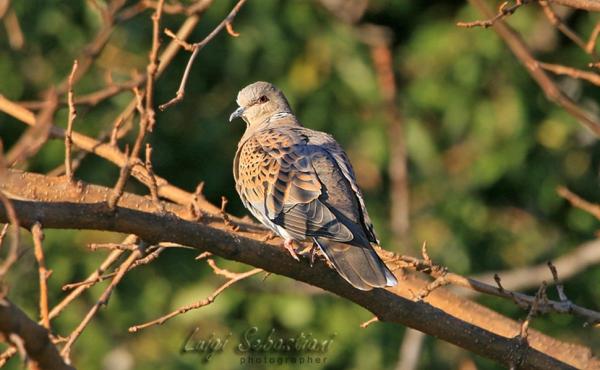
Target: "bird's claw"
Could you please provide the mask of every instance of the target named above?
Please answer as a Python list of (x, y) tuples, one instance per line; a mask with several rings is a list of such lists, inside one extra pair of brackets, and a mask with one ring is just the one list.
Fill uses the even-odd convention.
[(294, 248), (294, 245), (293, 240), (285, 240), (284, 242), (284, 246), (285, 248), (296, 261), (300, 261), (300, 260)]
[(310, 251), (310, 267), (313, 267), (316, 255), (317, 255), (318, 247), (314, 244), (313, 244)]

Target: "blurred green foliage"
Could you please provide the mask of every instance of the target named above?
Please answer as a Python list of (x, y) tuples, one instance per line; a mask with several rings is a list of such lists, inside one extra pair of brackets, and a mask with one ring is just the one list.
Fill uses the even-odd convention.
[[(270, 80), (284, 90), (301, 121), (308, 127), (333, 133), (350, 154), (364, 190), (369, 211), (386, 249), (415, 252), (422, 241), (427, 239), (431, 257), (457, 273), (470, 274), (537, 264), (571, 251), (578, 244), (594, 237), (598, 221), (565, 203), (556, 195), (555, 188), (562, 183), (591, 201), (600, 201), (597, 194), (600, 145), (574, 119), (545, 99), (539, 88), (492, 30), (456, 28), (456, 21), (480, 18), (464, 1), (441, 2), (371, 1), (363, 20), (388, 27), (393, 31), (394, 68), (399, 82), (398, 104), (404, 117), (409, 159), (411, 211), (410, 245), (392, 245), (388, 219), (389, 208), (388, 143), (385, 117), (368, 46), (360, 42), (355, 28), (336, 19), (315, 1), (249, 1), (234, 22), (237, 38), (222, 33), (201, 52), (192, 70), (184, 102), (157, 115), (157, 127), (149, 139), (154, 148), (154, 170), (175, 185), (191, 191), (199, 181), (206, 181), (205, 195), (218, 205), (222, 194), (230, 198), (229, 211), (241, 215), (246, 214), (234, 190), (230, 166), (244, 123), (226, 123), (238, 89), (255, 80)], [(192, 250), (168, 250), (154, 263), (130, 272), (75, 346), (74, 361), (81, 369), (120, 369), (111, 360), (138, 369), (261, 368), (265, 366), (242, 366), (233, 346), (245, 330), (256, 325), (264, 335), (273, 327), (282, 335), (294, 336), (302, 331), (324, 340), (335, 334), (325, 365), (305, 365), (301, 368), (350, 369), (394, 369), (404, 328), (380, 322), (362, 330), (358, 325), (371, 317), (368, 312), (350, 303), (285, 278), (270, 276), (264, 283), (258, 276), (225, 292), (214, 304), (171, 320), (164, 325), (129, 335), (126, 328), (207, 296), (220, 281), (205, 264), (194, 261)], [(23, 50), (10, 49), (5, 29), (0, 30), (0, 93), (14, 100), (40, 100), (40, 93), (65, 78), (73, 62), (103, 22), (86, 1), (29, 0), (12, 2), (26, 39)], [(103, 77), (110, 70), (115, 80), (126, 80), (133, 69), (144, 70), (150, 43), (150, 11), (145, 12), (117, 28), (96, 64), (74, 90), (79, 95), (103, 87)], [(85, 278), (100, 262), (106, 253), (86, 251), (86, 243), (119, 240), (122, 236), (103, 232), (46, 230), (46, 257), (53, 274), (50, 280), (51, 303), (62, 298), (61, 285)], [(519, 9), (510, 21), (545, 60), (580, 67), (588, 64), (587, 56), (549, 26), (539, 9), (532, 5)], [(31, 247), (27, 249), (12, 272), (10, 297), (32, 316), (37, 317), (36, 267)], [(495, 369), (498, 365), (435, 339), (427, 337), (419, 368), (455, 368), (468, 357), (481, 369)], [(106, 130), (132, 97), (128, 91), (95, 107), (80, 107), (74, 129), (95, 136)], [(571, 316), (550, 315), (535, 320), (532, 326), (559, 338), (600, 348), (600, 335)], [(208, 336), (233, 334), (231, 347), (204, 364), (200, 355), (178, 353), (186, 336), (195, 326)], [(600, 269), (593, 267), (566, 282), (568, 296), (580, 305), (598, 308)], [(71, 332), (104, 288), (99, 285), (77, 300), (52, 324), (58, 334)], [(89, 155), (76, 175), (83, 180), (111, 186), (119, 175), (116, 167)], [(174, 96), (188, 56), (182, 51), (157, 83), (155, 102), (162, 103)], [(30, 162), (30, 170), (45, 172), (63, 163), (63, 143), (53, 140)], [(200, 40), (222, 20), (234, 2), (219, 0), (202, 17), (190, 40)], [(558, 78), (559, 83), (585, 105), (597, 110), (598, 91), (575, 81)], [(26, 127), (3, 113), (0, 117), (0, 137), (9, 149)], [(579, 11), (568, 18), (571, 27), (587, 35), (599, 19)], [(527, 315), (511, 303), (486, 296), (481, 302), (516, 319)], [(175, 30), (185, 17), (165, 15), (163, 25)], [(66, 108), (57, 113), (55, 124), (66, 126)], [(221, 260), (221, 266), (239, 270), (244, 267)], [(132, 181), (129, 191), (146, 192)], [(285, 364), (276, 368), (289, 369), (301, 366)], [(8, 368), (21, 368), (15, 359)]]

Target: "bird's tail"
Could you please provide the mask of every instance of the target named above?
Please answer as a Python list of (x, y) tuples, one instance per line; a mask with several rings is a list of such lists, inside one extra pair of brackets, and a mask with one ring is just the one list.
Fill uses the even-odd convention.
[(385, 264), (379, 257), (371, 246), (367, 247), (361, 247), (333, 241), (317, 236), (314, 240), (340, 275), (352, 285), (358, 289), (363, 290), (370, 290), (373, 288), (381, 288), (387, 286), (396, 286), (397, 280)]

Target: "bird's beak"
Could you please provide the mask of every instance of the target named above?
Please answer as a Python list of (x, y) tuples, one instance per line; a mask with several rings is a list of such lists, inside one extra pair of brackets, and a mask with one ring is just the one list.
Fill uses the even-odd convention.
[(233, 119), (243, 117), (244, 112), (244, 108), (243, 107), (239, 107), (230, 115), (229, 119), (230, 123)]

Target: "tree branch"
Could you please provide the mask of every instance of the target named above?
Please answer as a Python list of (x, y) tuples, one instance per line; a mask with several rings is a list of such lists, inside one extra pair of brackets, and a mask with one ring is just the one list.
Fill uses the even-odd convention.
[[(600, 136), (600, 123), (588, 112), (584, 110), (563, 93), (556, 84), (541, 67), (539, 62), (534, 57), (528, 47), (519, 35), (510, 26), (500, 19), (491, 26), (494, 30), (502, 39), (524, 66), (531, 76), (538, 84), (545, 94), (548, 99), (561, 107), (597, 136)], [(469, 2), (477, 8), (486, 17), (492, 18), (494, 14), (482, 0), (469, 0)], [(600, 2), (592, 1), (580, 1), (576, 0), (570, 1), (552, 1), (556, 3), (597, 3), (600, 11)]]
[(74, 370), (74, 368), (64, 363), (57, 350), (50, 339), (48, 331), (43, 327), (33, 321), (22, 311), (16, 306), (6, 299), (0, 299), (0, 331), (5, 338), (10, 338), (14, 336), (21, 339), (24, 345), (25, 350), (32, 363), (32, 369), (65, 370)]
[(577, 9), (592, 11), (600, 11), (600, 0), (551, 0), (550, 2), (554, 4), (566, 6), (571, 7)]
[[(10, 170), (5, 181), (0, 184), (0, 189), (11, 198), (21, 224), (27, 227), (38, 221), (48, 228), (98, 229), (136, 234), (149, 243), (168, 241), (186, 245), (313, 285), (352, 301), (369, 310), (381, 320), (406, 325), (507, 365), (515, 363), (516, 348), (523, 357), (522, 367), (531, 369), (576, 368), (600, 368), (600, 360), (593, 356), (589, 348), (556, 340), (534, 330), (529, 330), (527, 344), (519, 344), (520, 324), (484, 307), (453, 294), (443, 288), (433, 290), (424, 300), (414, 300), (414, 293), (427, 287), (427, 282), (409, 275), (394, 289), (375, 289), (367, 292), (357, 290), (346, 283), (321, 260), (310, 267), (308, 263), (294, 261), (282, 247), (262, 242), (263, 234), (244, 230), (233, 233), (219, 217), (204, 217), (201, 223), (187, 220), (190, 216), (186, 207), (172, 204), (165, 204), (167, 212), (163, 214), (157, 212), (151, 198), (125, 193), (114, 211), (109, 210), (104, 201), (112, 189), (86, 184), (78, 187), (56, 178)], [(0, 221), (7, 220), (5, 208), (0, 210)]]

